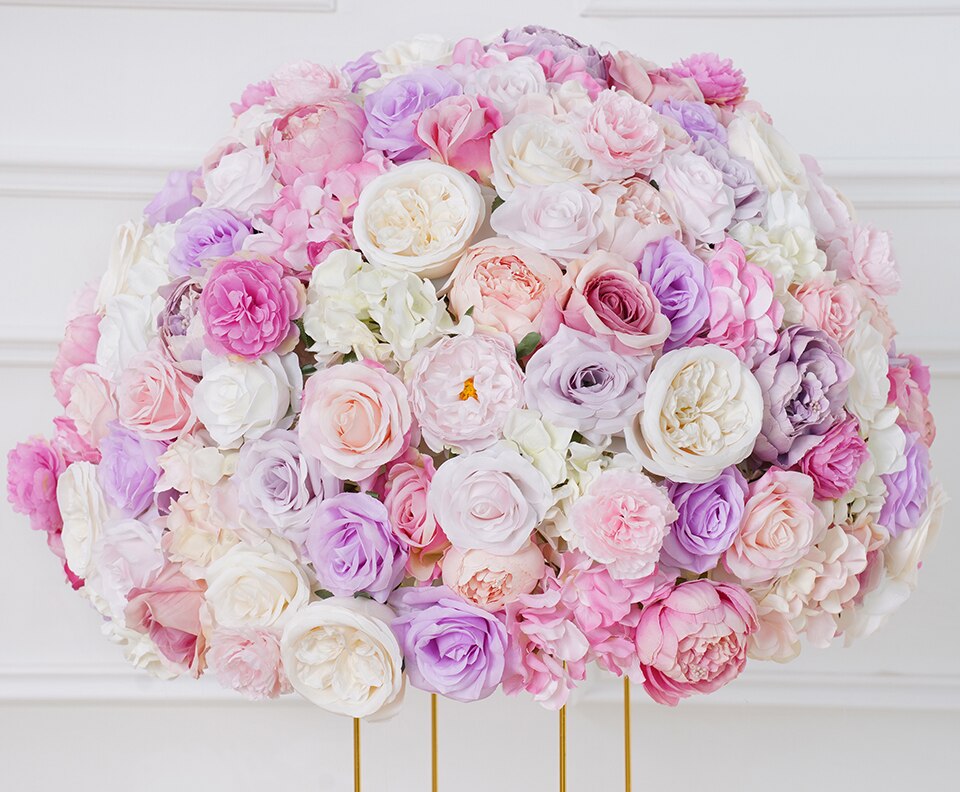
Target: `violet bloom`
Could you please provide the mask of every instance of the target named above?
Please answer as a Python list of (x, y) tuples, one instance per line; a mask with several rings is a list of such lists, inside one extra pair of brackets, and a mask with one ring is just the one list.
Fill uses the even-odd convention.
[(728, 467), (714, 481), (698, 484), (669, 482), (667, 490), (678, 512), (678, 518), (671, 526), (662, 546), (660, 560), (663, 565), (701, 574), (715, 567), (738, 533), (749, 487), (742, 473), (735, 467)]
[(732, 155), (724, 145), (706, 138), (700, 138), (694, 143), (693, 151), (706, 159), (721, 175), (724, 184), (732, 189), (735, 207), (733, 222), (752, 220), (763, 215), (766, 208), (768, 193), (765, 187), (760, 183), (753, 165), (746, 160)]
[(471, 702), (488, 697), (499, 686), (504, 673), (507, 636), (505, 625), (497, 616), (466, 602), (445, 586), (404, 588), (397, 590), (390, 602), (399, 615), (391, 624), (403, 652), (408, 679), (414, 687), (462, 702)]
[(847, 398), (848, 384), (854, 369), (844, 357), (838, 343), (821, 330), (795, 325), (783, 331), (774, 350), (757, 364), (754, 374), (763, 391), (764, 409), (762, 428), (754, 449), (754, 455), (760, 460), (788, 468), (797, 463), (805, 453), (818, 444), (833, 425), (844, 417), (843, 406)]
[(893, 538), (897, 538), (905, 531), (917, 526), (925, 510), (930, 483), (929, 450), (921, 443), (918, 433), (907, 433), (904, 456), (905, 466), (901, 471), (880, 476), (887, 489), (887, 494), (877, 520), (878, 524), (884, 526)]
[(201, 201), (193, 195), (193, 187), (200, 177), (200, 170), (191, 171), (173, 171), (168, 175), (164, 185), (154, 198), (148, 203), (144, 210), (144, 215), (148, 223), (152, 225), (175, 222), (184, 216), (189, 210), (200, 205)]
[(607, 85), (607, 71), (602, 56), (593, 46), (586, 45), (574, 38), (553, 29), (535, 25), (529, 25), (505, 30), (498, 41), (494, 43), (495, 48), (507, 51), (513, 57), (520, 55), (526, 55), (536, 58), (541, 52), (550, 52), (557, 63), (576, 55), (582, 58), (586, 72), (603, 84)]
[(99, 445), (102, 458), (97, 470), (98, 480), (106, 500), (127, 517), (137, 517), (153, 505), (155, 500), (155, 488), (162, 472), (158, 459), (167, 447), (165, 443), (144, 438), (115, 422), (110, 424), (108, 432)]
[(354, 60), (344, 64), (341, 70), (348, 78), (351, 82), (353, 92), (356, 92), (360, 84), (367, 80), (374, 79), (380, 76), (381, 72), (380, 68), (373, 58), (374, 51), (369, 51), (364, 53)]
[(670, 236), (647, 245), (636, 265), (641, 279), (650, 284), (664, 314), (671, 321), (671, 329), (664, 346), (665, 352), (684, 346), (700, 331), (709, 316), (710, 306), (709, 296), (710, 276), (703, 262), (688, 250), (682, 243)]
[(694, 141), (702, 139), (711, 140), (724, 145), (727, 139), (726, 129), (720, 122), (715, 113), (707, 103), (669, 98), (669, 99), (655, 101), (651, 106), (661, 115), (676, 122), (689, 134)]
[(462, 94), (462, 87), (449, 73), (436, 69), (422, 69), (393, 79), (380, 89), (366, 97), (364, 104), (367, 126), (363, 134), (364, 142), (369, 148), (379, 150), (396, 162), (404, 162), (422, 156), (426, 150), (416, 137), (416, 123), (421, 113), (444, 99)]
[(187, 275), (202, 267), (205, 261), (226, 257), (241, 249), (244, 240), (251, 232), (250, 226), (227, 209), (217, 208), (200, 208), (189, 211), (181, 220), (174, 232), (174, 244), (169, 254), (168, 263), (172, 275)]
[(306, 554), (313, 565), (320, 585), (337, 596), (351, 596), (359, 592), (365, 592), (380, 603), (384, 602), (403, 579), (408, 550), (392, 530), (385, 505), (374, 497), (360, 493), (342, 493), (323, 501), (317, 506), (308, 529), (305, 545)]

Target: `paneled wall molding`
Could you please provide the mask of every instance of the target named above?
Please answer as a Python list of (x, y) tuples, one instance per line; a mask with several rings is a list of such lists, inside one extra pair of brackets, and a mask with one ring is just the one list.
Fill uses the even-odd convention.
[(0, 0), (0, 6), (11, 6), (45, 8), (113, 9), (177, 11), (214, 11), (219, 12), (232, 11), (332, 13), (336, 11), (336, 0)]
[(748, 17), (756, 18), (811, 17), (893, 17), (960, 16), (960, 4), (954, 0), (925, 0), (913, 3), (908, 0), (805, 0), (703, 0), (590, 0), (583, 12), (583, 16), (611, 18), (630, 17), (697, 17), (701, 18)]

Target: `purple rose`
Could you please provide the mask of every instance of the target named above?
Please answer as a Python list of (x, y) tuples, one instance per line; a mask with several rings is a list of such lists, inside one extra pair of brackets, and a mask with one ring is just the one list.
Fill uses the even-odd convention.
[(299, 547), (303, 545), (310, 522), (320, 501), (342, 492), (342, 482), (325, 470), (319, 460), (302, 454), (297, 431), (276, 429), (268, 432), (259, 439), (244, 443), (239, 452), (234, 480), (238, 483), (240, 504), (253, 516), (261, 519)]
[(831, 427), (844, 417), (843, 406), (847, 397), (847, 387), (854, 370), (834, 340), (821, 330), (795, 324), (782, 333), (774, 350), (759, 362), (754, 372), (763, 392), (764, 411), (762, 428), (754, 449), (754, 455), (761, 460), (787, 469), (797, 463), (806, 452), (818, 444)]
[(607, 70), (601, 55), (593, 46), (583, 44), (576, 39), (553, 29), (535, 25), (506, 29), (494, 46), (508, 52), (511, 56), (526, 55), (536, 58), (542, 52), (550, 52), (557, 63), (577, 55), (582, 59), (585, 69), (590, 75), (603, 84), (607, 85)]
[(656, 101), (651, 106), (661, 115), (676, 122), (689, 134), (694, 141), (702, 139), (715, 141), (725, 145), (727, 138), (726, 128), (719, 122), (717, 115), (710, 106), (702, 102), (682, 100), (670, 98)]
[(138, 517), (155, 503), (155, 488), (162, 472), (158, 459), (167, 447), (165, 443), (144, 438), (114, 421), (99, 446), (102, 458), (97, 470), (98, 480), (106, 500), (128, 517)]
[(637, 265), (640, 277), (651, 286), (663, 313), (671, 321), (671, 330), (664, 347), (665, 352), (684, 346), (700, 331), (709, 316), (710, 306), (709, 296), (710, 284), (709, 273), (701, 260), (691, 253), (682, 243), (671, 237), (667, 237), (646, 246)]
[(306, 553), (315, 569), (320, 585), (337, 596), (350, 596), (363, 591), (379, 602), (385, 602), (390, 594), (403, 579), (408, 550), (391, 529), (385, 505), (376, 498), (363, 493), (342, 493), (320, 502), (315, 510), (308, 529), (305, 544)]
[(701, 138), (694, 143), (693, 151), (706, 159), (721, 175), (724, 184), (733, 190), (735, 209), (733, 222), (752, 220), (762, 215), (766, 207), (768, 196), (766, 188), (760, 183), (753, 165), (748, 161), (732, 155), (724, 145), (705, 138)]
[(203, 322), (196, 319), (202, 288), (199, 283), (187, 277), (183, 277), (159, 288), (159, 294), (166, 302), (157, 317), (158, 334), (161, 346), (166, 356), (180, 369), (188, 374), (199, 377), (201, 373), (201, 356), (205, 348)]
[(446, 72), (436, 69), (422, 69), (393, 79), (382, 88), (369, 95), (364, 102), (364, 109), (367, 119), (367, 126), (364, 132), (364, 141), (369, 148), (379, 150), (396, 162), (404, 162), (421, 156), (426, 150), (415, 136), (416, 123), (422, 111), (435, 105), (442, 100), (462, 93), (462, 86)]
[(401, 646), (410, 683), (415, 687), (462, 702), (471, 702), (488, 697), (499, 686), (504, 672), (507, 635), (504, 624), (494, 615), (466, 602), (445, 586), (405, 588), (398, 590), (390, 600), (398, 615), (391, 625)]
[(928, 449), (923, 445), (917, 433), (907, 433), (904, 457), (905, 467), (900, 471), (883, 475), (881, 479), (887, 488), (887, 495), (877, 520), (878, 524), (883, 525), (894, 539), (905, 531), (916, 527), (925, 510), (930, 483), (930, 469)]
[(698, 484), (669, 482), (668, 489), (670, 496), (679, 513), (663, 542), (660, 560), (664, 565), (701, 574), (715, 567), (722, 555), (730, 546), (738, 533), (749, 488), (744, 477), (736, 467), (728, 467), (714, 481)]
[(558, 426), (571, 428), (584, 433), (595, 432), (610, 434), (622, 430), (643, 407), (642, 399), (652, 364), (652, 355), (623, 355), (615, 352), (607, 338), (594, 336), (561, 325), (556, 334), (531, 357), (526, 366), (525, 393), (528, 406), (541, 412), (546, 419)]
[(228, 210), (219, 208), (203, 208), (190, 210), (181, 220), (174, 233), (174, 243), (169, 254), (168, 262), (171, 273), (175, 275), (186, 275), (203, 266), (204, 261), (226, 257), (240, 250), (244, 240), (251, 232), (248, 225)]
[(353, 92), (356, 92), (360, 84), (365, 81), (379, 77), (381, 73), (380, 67), (375, 61), (373, 57), (375, 51), (368, 51), (359, 56), (358, 58), (343, 65), (341, 71), (350, 79)]
[(148, 223), (152, 225), (174, 222), (182, 218), (189, 210), (200, 205), (201, 201), (193, 195), (193, 186), (200, 178), (200, 170), (191, 171), (173, 171), (168, 175), (164, 185), (154, 198), (148, 203), (144, 210), (144, 215)]

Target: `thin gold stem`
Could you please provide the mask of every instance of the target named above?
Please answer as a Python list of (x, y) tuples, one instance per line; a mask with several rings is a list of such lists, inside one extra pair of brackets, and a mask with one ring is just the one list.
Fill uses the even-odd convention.
[(354, 792), (360, 792), (361, 788), (361, 765), (360, 742), (360, 718), (353, 718), (353, 743), (354, 765)]
[(566, 784), (566, 704), (559, 710), (559, 788), (560, 792), (566, 792), (567, 785)]
[(632, 781), (631, 762), (631, 723), (630, 700), (630, 679), (624, 674), (623, 684), (624, 706), (624, 761), (625, 783), (625, 792), (631, 792)]
[(431, 761), (432, 783), (432, 792), (438, 792), (438, 735), (437, 698), (437, 694), (431, 694)]

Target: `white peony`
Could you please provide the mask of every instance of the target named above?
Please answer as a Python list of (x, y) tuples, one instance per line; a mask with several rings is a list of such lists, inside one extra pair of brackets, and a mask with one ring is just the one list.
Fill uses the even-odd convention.
[(876, 420), (881, 410), (886, 407), (889, 388), (889, 382), (887, 376), (889, 368), (889, 359), (882, 334), (871, 323), (871, 316), (869, 312), (865, 312), (860, 315), (854, 328), (843, 347), (844, 355), (854, 368), (854, 374), (849, 383), (846, 407), (863, 425), (868, 426)]
[(203, 180), (206, 193), (205, 206), (227, 208), (245, 216), (250, 216), (271, 206), (279, 195), (280, 187), (273, 174), (274, 166), (262, 145), (238, 150), (222, 156), (216, 166), (204, 174)]
[(211, 487), (227, 476), (232, 475), (236, 468), (236, 452), (207, 445), (197, 433), (183, 435), (170, 444), (158, 460), (162, 473), (157, 484), (157, 492), (173, 489), (183, 492), (191, 492), (204, 487)]
[(110, 298), (107, 302), (104, 314), (99, 326), (100, 335), (96, 352), (96, 362), (105, 376), (115, 384), (133, 357), (147, 350), (150, 343), (157, 336), (156, 317), (164, 302), (147, 296), (122, 294)]
[(125, 518), (107, 521), (93, 544), (92, 553), (92, 565), (97, 573), (87, 578), (85, 588), (92, 600), (104, 616), (122, 621), (127, 603), (127, 594), (133, 588), (146, 586), (153, 575), (161, 570), (165, 561), (160, 541), (164, 526), (154, 514), (137, 519)]
[(85, 579), (92, 569), (93, 548), (109, 515), (102, 491), (97, 479), (97, 466), (89, 462), (81, 461), (68, 466), (57, 482), (57, 499), (63, 523), (61, 535), (66, 563), (73, 573)]
[(727, 127), (728, 147), (732, 154), (747, 160), (753, 165), (760, 180), (769, 191), (787, 190), (797, 193), (801, 200), (805, 198), (809, 186), (805, 167), (799, 156), (789, 145), (781, 134), (777, 131), (757, 113), (744, 113), (738, 110)]

